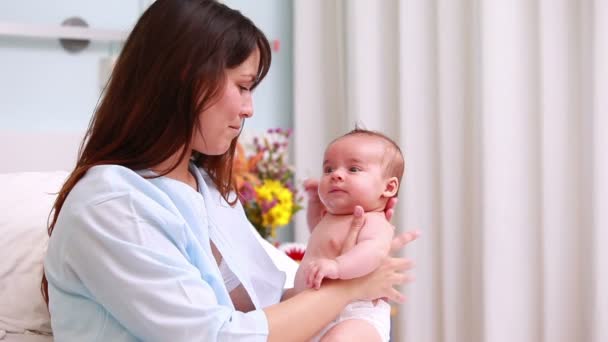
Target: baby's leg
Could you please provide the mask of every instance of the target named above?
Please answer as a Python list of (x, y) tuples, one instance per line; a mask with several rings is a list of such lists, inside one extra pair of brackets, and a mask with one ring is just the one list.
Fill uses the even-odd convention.
[(360, 341), (371, 342), (383, 342), (378, 330), (369, 322), (361, 319), (347, 319), (337, 324), (321, 337), (320, 342)]

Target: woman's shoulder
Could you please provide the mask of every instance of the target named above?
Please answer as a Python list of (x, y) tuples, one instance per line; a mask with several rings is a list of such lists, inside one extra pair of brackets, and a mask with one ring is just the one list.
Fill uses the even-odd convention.
[(111, 164), (106, 165), (100, 165), (92, 167), (83, 178), (83, 180), (86, 184), (87, 180), (90, 184), (100, 183), (112, 186), (114, 188), (119, 188), (123, 187), (130, 188), (142, 184), (146, 184), (145, 179), (140, 172), (136, 171), (124, 166)]
[(68, 196), (68, 201), (74, 203), (78, 203), (85, 206), (121, 198), (129, 198), (129, 201), (142, 202), (155, 202), (164, 201), (167, 196), (140, 173), (126, 167), (118, 165), (100, 165), (91, 168), (76, 184)]
[(91, 168), (75, 185), (68, 195), (60, 213), (61, 222), (76, 226), (88, 225), (88, 223), (109, 220), (115, 222), (129, 222), (133, 220), (155, 226), (182, 226), (184, 220), (181, 218), (174, 202), (167, 193), (137, 172), (125, 167), (117, 165), (103, 165)]
[(107, 196), (112, 194), (127, 193), (135, 189), (145, 186), (143, 177), (139, 175), (134, 171), (128, 168), (118, 165), (101, 165), (92, 167), (84, 175), (74, 186), (70, 193), (72, 195), (84, 196), (86, 198), (97, 198)]

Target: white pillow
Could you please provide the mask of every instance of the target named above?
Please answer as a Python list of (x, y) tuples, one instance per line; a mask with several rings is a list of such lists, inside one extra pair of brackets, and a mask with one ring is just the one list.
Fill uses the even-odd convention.
[(40, 291), (42, 272), (42, 264), (48, 243), (47, 222), (56, 195), (69, 173), (62, 171), (55, 172), (31, 172), (0, 174), (0, 322), (0, 330), (11, 332), (22, 332), (28, 330), (51, 332), (49, 313)]

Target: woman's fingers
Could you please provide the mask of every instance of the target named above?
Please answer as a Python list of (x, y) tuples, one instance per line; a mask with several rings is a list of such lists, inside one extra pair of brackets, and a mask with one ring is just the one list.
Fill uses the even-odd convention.
[(395, 283), (399, 285), (403, 285), (404, 284), (409, 283), (415, 280), (415, 276), (411, 274), (409, 274), (399, 273), (395, 275)]
[(316, 194), (319, 185), (319, 181), (316, 179), (306, 179), (303, 184), (304, 188), (306, 192), (315, 192)]
[[(403, 294), (393, 287), (388, 290), (386, 297), (390, 300), (397, 303), (403, 303), (406, 298)], [(395, 274), (393, 279), (394, 281), (394, 286), (401, 285), (412, 282), (414, 279), (413, 275), (404, 274), (398, 273), (400, 274)]]
[(390, 222), (394, 214), (394, 208), (395, 208), (398, 201), (398, 198), (394, 197), (389, 199), (385, 207), (385, 211), (386, 219)]
[(321, 272), (317, 272), (317, 274), (315, 280), (315, 288), (318, 289), (320, 288), (322, 280), (323, 280), (323, 274)]
[(386, 217), (387, 221), (389, 221), (390, 222), (394, 214), (394, 209), (387, 209), (385, 212)]
[(317, 267), (313, 265), (310, 269), (310, 273), (308, 275), (307, 284), (309, 288), (313, 288), (314, 286), (314, 279), (317, 271)]
[(391, 289), (391, 291), (389, 291), (388, 299), (394, 302), (401, 304), (405, 302), (406, 298), (405, 296), (395, 289)]
[(344, 254), (354, 247), (358, 238), (359, 233), (361, 229), (365, 224), (365, 217), (363, 209), (361, 206), (355, 206), (353, 213), (353, 219), (351, 222), (351, 227), (347, 235), (343, 244), (341, 254)]
[(413, 260), (406, 258), (393, 258), (393, 266), (395, 270), (400, 271), (404, 271), (412, 269), (414, 266), (414, 264)]
[[(404, 302), (406, 297), (394, 288), (414, 280), (414, 276), (406, 272), (414, 267), (414, 263), (411, 259), (400, 257), (393, 257), (387, 256), (375, 271), (364, 277), (365, 285), (361, 288), (362, 292), (360, 299), (369, 300), (385, 297), (392, 301), (399, 303)], [(411, 231), (402, 233), (396, 236), (392, 242), (391, 249), (394, 252), (404, 247), (405, 245), (419, 237), (420, 231)], [(351, 230), (355, 230), (361, 224), (357, 217), (352, 220)]]
[(351, 223), (351, 231), (356, 231), (358, 235), (358, 233), (363, 226), (365, 222), (364, 212), (362, 207), (360, 206), (355, 206), (353, 213), (353, 219)]
[(394, 237), (391, 244), (391, 252), (396, 252), (402, 248), (407, 244), (412, 241), (417, 239), (420, 235), (420, 231), (416, 230), (417, 231), (410, 231), (402, 233)]
[(316, 179), (307, 179), (304, 183), (304, 188), (308, 198), (306, 213), (309, 230), (311, 233), (320, 221), (323, 215), (325, 208), (319, 197), (318, 192), (319, 181)]

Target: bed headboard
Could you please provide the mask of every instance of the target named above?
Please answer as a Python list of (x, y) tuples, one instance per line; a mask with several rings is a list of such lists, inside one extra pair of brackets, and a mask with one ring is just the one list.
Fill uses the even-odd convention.
[(62, 170), (71, 171), (75, 164), (78, 151), (84, 133), (72, 132), (25, 132), (0, 130), (0, 154), (1, 158), (0, 165), (0, 173), (18, 172), (25, 171), (53, 171)]

